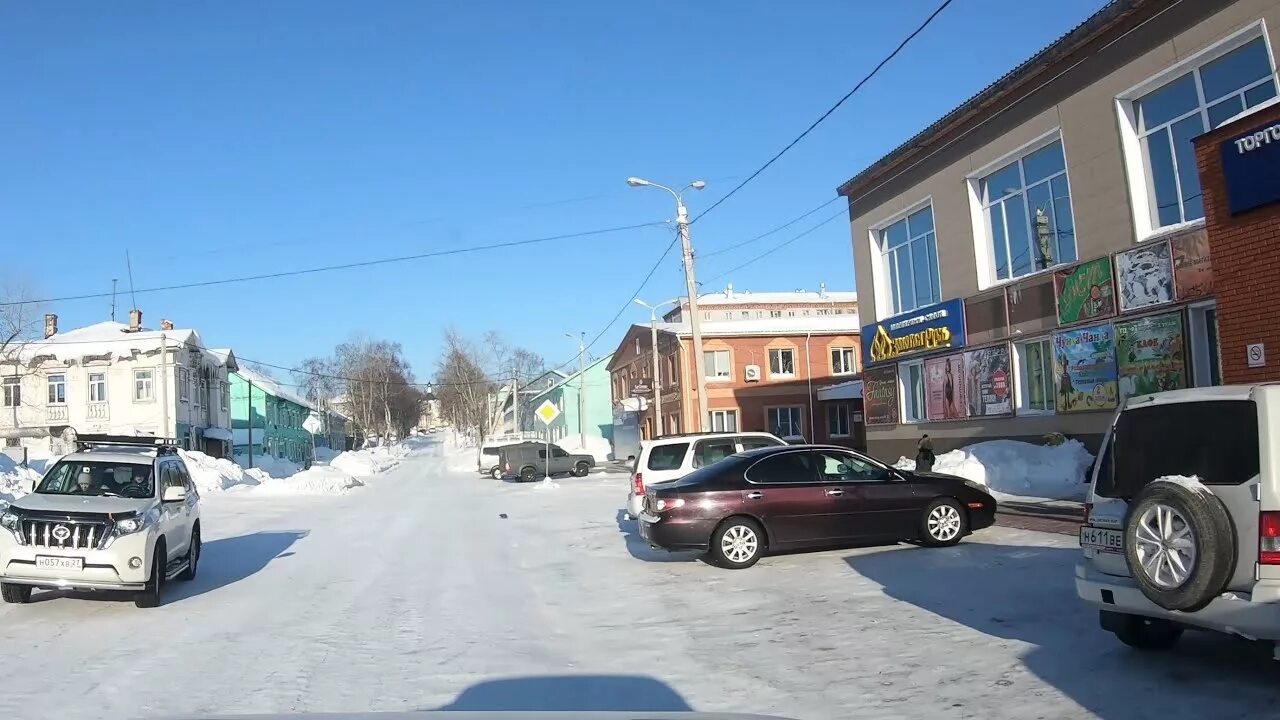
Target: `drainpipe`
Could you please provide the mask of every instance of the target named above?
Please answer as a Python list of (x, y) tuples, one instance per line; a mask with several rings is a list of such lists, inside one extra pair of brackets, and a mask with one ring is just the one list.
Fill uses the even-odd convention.
[(162, 347), (159, 377), (160, 395), (162, 414), (160, 438), (170, 439), (169, 420), (168, 391), (167, 339), (166, 334), (161, 334)]
[(810, 442), (815, 442), (817, 433), (815, 424), (814, 401), (812, 379), (812, 370), (810, 354), (810, 342), (812, 331), (806, 333), (806, 341), (805, 345), (806, 353), (806, 372), (808, 384), (808, 399), (811, 433)]

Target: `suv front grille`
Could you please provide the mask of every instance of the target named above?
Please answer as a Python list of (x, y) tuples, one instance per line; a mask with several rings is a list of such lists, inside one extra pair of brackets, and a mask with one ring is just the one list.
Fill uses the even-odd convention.
[(105, 522), (70, 521), (34, 519), (23, 519), (22, 524), (23, 542), (30, 546), (65, 549), (99, 549), (105, 539), (109, 525)]

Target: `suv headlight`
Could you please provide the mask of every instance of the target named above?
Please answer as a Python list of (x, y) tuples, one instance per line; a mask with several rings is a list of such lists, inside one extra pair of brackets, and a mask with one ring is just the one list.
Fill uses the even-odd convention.
[(126, 535), (135, 533), (145, 529), (154, 524), (156, 517), (154, 511), (148, 511), (142, 515), (132, 518), (127, 518), (116, 522), (115, 529), (117, 535)]
[(2, 515), (0, 513), (0, 527), (16, 532), (20, 530), (20, 517), (16, 514), (11, 512), (6, 508)]

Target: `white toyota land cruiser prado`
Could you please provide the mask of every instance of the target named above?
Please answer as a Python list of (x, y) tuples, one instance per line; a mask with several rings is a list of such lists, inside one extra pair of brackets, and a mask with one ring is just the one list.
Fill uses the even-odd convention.
[(78, 451), (62, 458), (48, 470), (33, 492), (15, 501), (0, 513), (0, 594), (7, 603), (29, 603), (33, 588), (132, 591), (137, 607), (156, 607), (160, 602), (162, 587), (171, 579), (189, 580), (195, 577), (201, 550), (200, 498), (174, 444), (154, 438), (84, 435), (77, 437)]

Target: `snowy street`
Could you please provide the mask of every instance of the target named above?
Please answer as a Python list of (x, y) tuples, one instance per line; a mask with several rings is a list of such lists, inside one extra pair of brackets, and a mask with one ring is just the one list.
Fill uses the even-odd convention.
[[(1071, 570), (1078, 553), (1075, 538), (995, 526), (954, 548), (872, 547), (768, 557), (748, 571), (722, 571), (691, 557), (651, 551), (619, 513), (627, 478), (618, 474), (559, 480), (555, 489), (483, 480), (434, 444), (344, 496), (320, 497), (228, 493), (205, 496), (205, 554), (195, 582), (170, 584), (163, 607), (144, 611), (115, 596), (40, 595), (43, 601), (0, 609), (7, 671), (0, 715), (40, 709), (39, 715), (66, 719), (255, 712), (528, 708), (750, 711), (799, 718), (964, 717), (1009, 718), (1205, 718), (1272, 714), (1276, 696), (1270, 650), (1223, 637), (1193, 632), (1170, 654), (1140, 654), (1098, 629), (1095, 615), (1076, 601)], [(499, 678), (527, 680), (484, 685)]]

